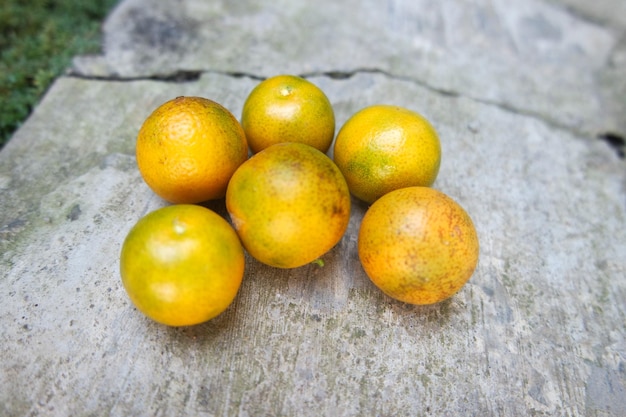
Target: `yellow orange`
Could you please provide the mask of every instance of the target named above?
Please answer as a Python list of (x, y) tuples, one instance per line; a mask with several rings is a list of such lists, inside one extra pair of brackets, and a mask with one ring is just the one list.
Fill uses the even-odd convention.
[(451, 198), (437, 190), (426, 187), (410, 187), (390, 192), (373, 203), (366, 213), (361, 224), (358, 239), (358, 254), (365, 271), (374, 284), (390, 297), (410, 304), (432, 304), (448, 298), (460, 290), (470, 278), (477, 265), (479, 253), (478, 237), (471, 219), (464, 209)]
[(224, 197), (228, 182), (235, 170), (247, 159), (248, 149), (245, 134), (240, 124), (228, 110), (216, 102), (200, 97), (178, 97), (159, 106), (144, 122), (137, 137), (136, 150), (137, 163), (144, 180), (157, 195), (172, 203), (196, 203)]
[(197, 324), (212, 319), (226, 309), (233, 301), (239, 289), (244, 273), (244, 252), (238, 237), (230, 224), (216, 213), (204, 207), (193, 205), (173, 205), (153, 211), (138, 221), (128, 234), (122, 246), (120, 265), (122, 282), (131, 300), (138, 309), (153, 320), (171, 326), (181, 326)]
[(341, 128), (335, 141), (333, 158), (345, 177), (352, 194), (361, 200), (371, 203), (383, 195), (396, 189), (412, 186), (431, 186), (437, 177), (441, 159), (441, 147), (437, 133), (427, 119), (417, 113), (402, 107), (386, 105), (374, 105), (363, 109), (354, 114)]
[(334, 137), (335, 127), (334, 111), (330, 102), (322, 90), (308, 80), (292, 75), (279, 75), (265, 80), (260, 83), (251, 91), (244, 104), (241, 121), (251, 150), (256, 153), (267, 147), (277, 143), (288, 142), (296, 142), (308, 144), (325, 153), (329, 149)]
[(279, 268), (295, 268), (317, 260), (337, 244), (344, 234), (348, 225), (350, 216), (350, 197), (348, 188), (341, 173), (329, 157), (311, 146), (299, 143), (284, 143), (271, 146), (253, 156), (236, 171), (229, 184), (226, 196), (226, 205), (233, 224), (247, 251), (260, 262)]

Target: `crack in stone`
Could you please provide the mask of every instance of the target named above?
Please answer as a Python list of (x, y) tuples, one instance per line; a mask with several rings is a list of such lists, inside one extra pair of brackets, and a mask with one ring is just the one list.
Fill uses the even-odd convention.
[(70, 70), (65, 75), (69, 77), (78, 79), (100, 81), (123, 82), (148, 81), (157, 81), (177, 83), (193, 82), (198, 80), (200, 78), (204, 71), (194, 71), (182, 70), (171, 73), (163, 74), (157, 74), (146, 76), (120, 76), (115, 74), (102, 76), (98, 75), (88, 75), (83, 73)]
[(621, 159), (625, 159), (625, 155), (626, 147), (624, 138), (618, 134), (613, 132), (593, 133), (568, 125), (541, 113), (530, 110), (517, 107), (504, 102), (496, 101), (464, 94), (458, 91), (436, 87), (422, 80), (405, 76), (400, 76), (378, 68), (361, 68), (350, 71), (332, 71), (302, 74), (303, 79), (310, 76), (327, 76), (334, 79), (348, 79), (360, 73), (365, 73), (380, 74), (392, 79), (413, 83), (441, 95), (451, 97), (460, 97), (486, 105), (495, 107), (509, 113), (536, 119), (555, 129), (565, 131), (579, 137), (595, 137), (606, 142), (617, 155)]
[[(566, 131), (580, 137), (594, 136), (608, 144), (620, 159), (624, 159), (624, 146), (622, 136), (616, 133), (599, 132), (594, 135), (581, 129), (576, 128), (553, 119), (544, 114), (521, 108), (502, 102), (490, 100), (465, 94), (458, 91), (434, 86), (422, 80), (407, 76), (403, 76), (378, 68), (361, 67), (350, 70), (335, 70), (311, 72), (298, 74), (301, 78), (326, 77), (336, 80), (346, 80), (360, 74), (379, 74), (390, 79), (412, 83), (442, 96), (465, 98), (486, 105), (496, 107), (506, 112), (536, 119), (556, 129)], [(71, 71), (66, 75), (77, 78), (91, 80), (127, 82), (140, 81), (156, 81), (176, 83), (194, 82), (200, 79), (203, 74), (217, 74), (237, 78), (247, 78), (259, 81), (264, 81), (267, 77), (252, 73), (235, 71), (205, 70), (179, 70), (174, 72), (165, 74), (156, 74), (148, 76), (129, 77), (117, 76), (91, 76)], [(614, 138), (622, 140), (616, 142)]]
[(261, 81), (267, 78), (253, 74), (244, 72), (219, 71), (215, 70), (179, 70), (174, 72), (162, 74), (157, 74), (142, 76), (130, 76), (108, 75), (104, 76), (94, 75), (88, 75), (78, 72), (69, 71), (66, 76), (79, 79), (101, 81), (124, 82), (147, 81), (156, 81), (172, 83), (185, 83), (198, 81), (202, 75), (207, 73), (220, 74), (226, 76), (237, 78), (248, 78)]
[(618, 134), (611, 132), (607, 132), (598, 135), (598, 139), (605, 141), (617, 154), (621, 159), (626, 159), (626, 139)]
[(306, 78), (316, 76), (325, 76), (330, 78), (339, 80), (348, 79), (358, 74), (379, 74), (387, 77), (391, 79), (413, 83), (437, 93), (445, 96), (456, 97), (463, 96), (460, 92), (433, 86), (421, 80), (406, 76), (401, 76), (379, 68), (358, 68), (348, 71), (326, 71), (306, 73), (300, 75), (301, 77)]
[[(541, 113), (517, 107), (503, 102), (491, 100), (462, 93), (458, 91), (434, 86), (422, 80), (406, 76), (401, 76), (379, 68), (359, 68), (349, 71), (327, 71), (306, 73), (299, 75), (304, 78), (315, 76), (325, 76), (339, 80), (348, 79), (356, 75), (361, 73), (380, 74), (391, 79), (413, 83), (434, 93), (449, 97), (455, 97), (468, 99), (482, 104), (498, 108), (506, 112), (528, 117), (539, 120), (553, 128), (569, 132), (577, 136), (587, 137), (591, 134), (581, 129), (577, 129), (569, 125), (560, 122)], [(622, 157), (619, 153), (618, 156)]]

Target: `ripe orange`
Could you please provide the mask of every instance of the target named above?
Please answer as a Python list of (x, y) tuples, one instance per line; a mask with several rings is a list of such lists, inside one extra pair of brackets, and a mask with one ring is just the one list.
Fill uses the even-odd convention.
[(428, 187), (410, 187), (390, 192), (373, 203), (366, 213), (361, 224), (358, 239), (358, 254), (364, 269), (374, 284), (390, 297), (410, 304), (432, 304), (450, 297), (462, 288), (474, 272), (479, 257), (479, 242), (472, 220), (462, 207), (447, 195)]
[(197, 324), (213, 318), (225, 310), (233, 301), (241, 284), (244, 271), (244, 252), (236, 233), (230, 224), (216, 213), (204, 207), (193, 205), (173, 205), (153, 211), (138, 221), (126, 237), (121, 250), (120, 270), (123, 284), (131, 300), (140, 311), (155, 321), (172, 326), (181, 326)]
[(374, 105), (363, 109), (354, 114), (341, 128), (337, 136), (334, 147), (334, 160), (344, 175), (352, 194), (362, 200), (370, 203), (392, 190), (412, 186), (431, 186), (434, 182), (439, 170), (441, 155), (440, 141), (435, 130), (425, 118), (417, 113), (401, 107), (385, 105)]
[(236, 171), (231, 180), (226, 195), (226, 205), (233, 224), (247, 251), (259, 261), (274, 267), (293, 268), (315, 261), (336, 245), (345, 233), (350, 218), (350, 197), (348, 188), (341, 173), (329, 157), (311, 146), (298, 143), (283, 143), (271, 146), (253, 156)]
[(200, 97), (178, 97), (161, 105), (145, 120), (138, 134), (136, 148), (136, 156), (139, 169), (145, 181), (155, 193), (169, 202), (178, 203), (196, 203), (223, 197), (229, 180), (233, 173), (248, 157), (248, 149), (244, 131), (234, 116), (225, 108), (216, 102)]
[(273, 144), (285, 142), (296, 142), (308, 144), (325, 153), (329, 148), (334, 137), (335, 129), (335, 121), (334, 112), (330, 102), (322, 90), (307, 80), (293, 75), (279, 75), (265, 80), (258, 84), (250, 93), (244, 104), (241, 121), (244, 130), (251, 150), (256, 153)]

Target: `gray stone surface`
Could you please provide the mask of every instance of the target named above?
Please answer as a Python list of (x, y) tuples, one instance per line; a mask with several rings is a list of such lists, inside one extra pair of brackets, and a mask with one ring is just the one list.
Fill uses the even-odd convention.
[[(331, 2), (229, 2), (124, 0), (105, 22), (105, 53), (99, 57), (77, 57), (69, 76), (59, 78), (32, 115), (0, 154), (0, 316), (3, 356), (0, 362), (0, 415), (218, 416), (500, 415), (626, 416), (626, 162), (597, 134), (625, 135), (624, 23), (616, 12), (624, 2), (551, 1)], [(356, 255), (356, 235), (366, 206), (355, 200), (350, 228), (339, 245), (324, 257), (325, 265), (278, 271), (248, 258), (243, 286), (234, 304), (222, 315), (203, 325), (177, 329), (156, 325), (133, 308), (120, 283), (118, 255), (126, 233), (141, 216), (165, 204), (144, 185), (134, 162), (134, 138), (144, 118), (162, 102), (178, 95), (198, 95), (217, 100), (239, 116), (246, 96), (261, 77), (287, 72), (306, 75), (327, 93), (336, 111), (338, 126), (360, 107), (379, 102), (398, 104), (425, 114), (440, 133), (443, 150), (442, 168), (435, 186), (460, 202), (474, 219), (482, 245), (478, 269), (466, 287), (449, 301), (429, 307), (408, 306), (385, 297), (367, 280)], [(207, 204), (225, 216), (222, 201)]]
[[(585, 13), (571, 14), (563, 7), (539, 1), (525, 0), (512, 5), (509, 0), (443, 1), (418, 0), (414, 1), (391, 0), (383, 2), (342, 1), (304, 2), (274, 1), (263, 7), (255, 0), (232, 2), (181, 1), (176, 3), (139, 0), (126, 0), (113, 14), (106, 24), (105, 56), (97, 60), (78, 60), (75, 67), (77, 74), (126, 77), (165, 76), (180, 72), (215, 71), (250, 74), (263, 77), (282, 72), (301, 74), (335, 73), (344, 74), (360, 70), (385, 72), (392, 76), (410, 79), (449, 94), (458, 94), (544, 118), (550, 122), (587, 133), (617, 129), (626, 130), (624, 118), (604, 106), (603, 91), (598, 88), (597, 75), (610, 59), (623, 29), (604, 26), (584, 17), (595, 7), (578, 5)], [(611, 16), (609, 5), (623, 9), (622, 1), (605, 1), (604, 16)]]

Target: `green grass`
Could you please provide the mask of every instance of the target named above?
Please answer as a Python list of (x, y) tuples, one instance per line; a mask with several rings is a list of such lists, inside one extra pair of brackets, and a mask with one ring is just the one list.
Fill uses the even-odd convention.
[(3, 4), (0, 8), (0, 148), (2, 148), (12, 134), (27, 117), (55, 78), (61, 74), (70, 65), (72, 57), (83, 54), (98, 53), (101, 49), (101, 23), (106, 16), (119, 0), (3, 0)]

